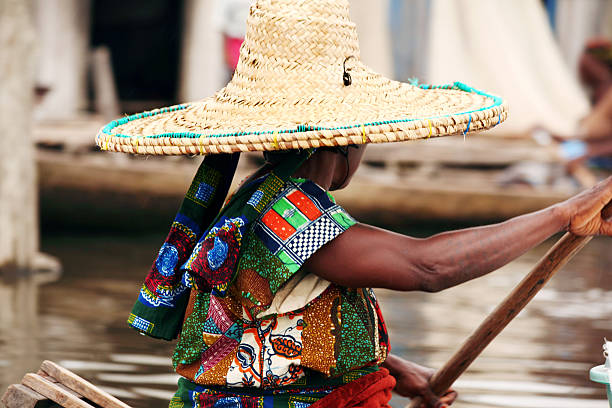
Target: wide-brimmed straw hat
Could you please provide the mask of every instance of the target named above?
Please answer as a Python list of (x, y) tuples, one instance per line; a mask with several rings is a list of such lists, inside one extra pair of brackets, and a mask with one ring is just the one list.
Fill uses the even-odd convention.
[(227, 153), (241, 151), (267, 151), (355, 144), (392, 142), (466, 133), (490, 128), (505, 120), (508, 108), (500, 98), (459, 83), (436, 86), (403, 83), (391, 80), (371, 70), (361, 62), (356, 28), (349, 18), (348, 0), (258, 0), (251, 8), (247, 23), (247, 32), (236, 71), (228, 85), (213, 96), (199, 101), (153, 110), (115, 120), (104, 127), (96, 137), (97, 144), (104, 150), (153, 155), (167, 155)]

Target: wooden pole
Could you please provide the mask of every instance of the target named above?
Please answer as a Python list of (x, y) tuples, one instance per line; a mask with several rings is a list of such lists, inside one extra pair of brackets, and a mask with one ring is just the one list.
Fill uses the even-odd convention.
[[(554, 245), (532, 270), (515, 288), (493, 312), (489, 315), (447, 362), (430, 380), (431, 387), (436, 396), (444, 393), (481, 353), (486, 347), (517, 315), (542, 288), (558, 270), (562, 267), (581, 249), (590, 241), (592, 237), (580, 237), (568, 232)], [(414, 398), (407, 408), (419, 408), (422, 403), (422, 398)]]
[(36, 40), (32, 14), (32, 2), (21, 0), (0, 0), (0, 270), (28, 270), (34, 257), (38, 250), (38, 203), (34, 149), (31, 134), (32, 110), (34, 89)]
[(37, 85), (49, 88), (49, 91), (36, 107), (35, 114), (38, 119), (63, 119), (72, 118), (83, 112), (87, 107), (87, 70), (89, 61), (90, 33), (90, 20), (91, 0), (34, 0), (36, 24), (38, 35), (38, 48)]

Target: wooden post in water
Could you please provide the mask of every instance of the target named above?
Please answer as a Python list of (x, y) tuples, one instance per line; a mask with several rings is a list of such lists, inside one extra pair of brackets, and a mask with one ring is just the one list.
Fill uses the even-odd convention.
[(34, 91), (36, 40), (32, 16), (32, 2), (27, 0), (0, 0), (0, 272), (7, 269), (25, 270), (29, 269), (38, 250), (38, 204), (34, 148), (31, 136), (33, 95)]
[(87, 107), (87, 71), (89, 63), (90, 31), (90, 16), (91, 0), (34, 0), (34, 15), (38, 38), (37, 64), (36, 79), (39, 85), (48, 89), (48, 93), (36, 108), (35, 114), (38, 119), (63, 119), (75, 117)]

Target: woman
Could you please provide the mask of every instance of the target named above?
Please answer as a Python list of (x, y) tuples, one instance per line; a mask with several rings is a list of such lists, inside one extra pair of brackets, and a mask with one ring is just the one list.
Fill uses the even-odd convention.
[[(459, 84), (437, 87), (402, 84), (383, 78), (360, 63), (355, 26), (349, 21), (347, 0), (258, 0), (251, 9), (237, 70), (230, 84), (213, 97), (197, 102), (144, 113), (116, 120), (102, 129), (96, 140), (103, 149), (144, 154), (206, 154), (138, 298), (128, 322), (141, 333), (169, 340), (179, 337), (173, 359), (175, 369), (182, 377), (170, 407), (386, 407), (393, 390), (405, 396), (421, 395), (429, 408), (452, 403), (457, 395), (451, 391), (439, 399), (427, 386), (431, 371), (390, 354), (386, 328), (372, 288), (437, 291), (483, 275), (503, 265), (556, 232), (566, 229), (579, 234), (611, 234), (612, 228), (601, 212), (612, 196), (612, 180), (563, 203), (501, 224), (416, 239), (358, 223), (334, 200), (329, 191), (347, 187), (368, 144), (464, 133), (491, 128), (505, 119), (507, 112), (501, 99)], [(266, 151), (267, 163), (226, 200), (238, 160), (238, 151)]]

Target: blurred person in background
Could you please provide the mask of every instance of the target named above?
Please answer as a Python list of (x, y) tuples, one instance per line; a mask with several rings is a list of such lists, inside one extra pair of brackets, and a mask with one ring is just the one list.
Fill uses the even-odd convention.
[(230, 79), (239, 61), (240, 48), (244, 40), (246, 33), (246, 22), (250, 6), (254, 0), (216, 0), (214, 4), (215, 10), (215, 19), (218, 29), (223, 33), (223, 48), (226, 68), (228, 73)]
[(573, 173), (585, 163), (607, 170), (612, 170), (612, 42), (604, 38), (594, 38), (589, 40), (579, 60), (579, 72), (581, 80), (591, 97), (592, 109), (587, 116), (582, 119), (577, 134), (565, 136), (550, 134), (546, 130), (538, 129), (539, 137), (544, 139), (548, 138), (559, 143), (558, 148), (559, 155), (565, 162), (569, 173)]

